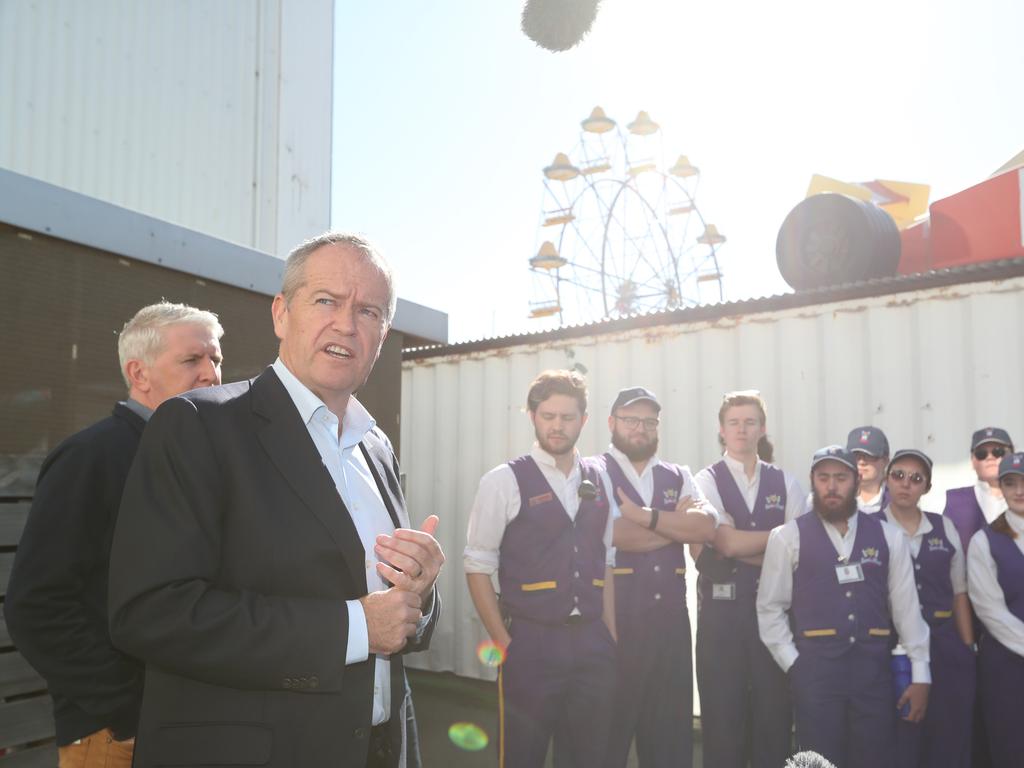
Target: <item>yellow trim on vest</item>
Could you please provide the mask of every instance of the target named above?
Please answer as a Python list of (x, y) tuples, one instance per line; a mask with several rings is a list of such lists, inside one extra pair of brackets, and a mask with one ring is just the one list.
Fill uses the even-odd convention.
[(497, 682), (498, 686), (499, 720), (499, 768), (505, 768), (505, 713), (504, 700), (503, 669), (499, 665)]
[(605, 583), (604, 579), (593, 579), (593, 585), (596, 587), (604, 587)]
[(953, 614), (953, 610), (939, 610), (934, 612), (934, 618), (950, 618)]
[(891, 635), (891, 629), (875, 628), (869, 628), (868, 633), (870, 636), (887, 637)]
[(629, 575), (634, 573), (634, 568), (613, 568), (613, 575)]
[(556, 589), (557, 585), (557, 581), (546, 581), (541, 582), (522, 584), (521, 587), (522, 591), (529, 592)]
[(814, 637), (837, 636), (837, 629), (818, 629), (816, 630), (805, 630), (802, 634), (806, 637)]
[(686, 573), (686, 569), (685, 567), (683, 568), (677, 568), (675, 569), (675, 573), (679, 575), (685, 575)]

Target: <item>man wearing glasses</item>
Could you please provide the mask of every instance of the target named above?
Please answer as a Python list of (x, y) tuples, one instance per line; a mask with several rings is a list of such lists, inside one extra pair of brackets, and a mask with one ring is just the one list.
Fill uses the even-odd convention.
[(1003, 456), (1013, 452), (1013, 444), (1006, 430), (995, 427), (986, 427), (973, 432), (971, 444), (971, 462), (978, 481), (972, 486), (947, 490), (944, 515), (952, 520), (958, 531), (965, 552), (974, 533), (995, 520), (1007, 508), (998, 480), (998, 466)]
[(619, 643), (618, 677), (608, 754), (607, 768), (624, 768), (634, 736), (640, 767), (692, 766), (692, 727), (693, 723), (691, 633), (686, 601), (685, 544), (710, 542), (717, 523), (717, 511), (708, 505), (688, 468), (664, 462), (657, 457), (661, 405), (654, 394), (643, 387), (631, 387), (618, 392), (608, 420), (612, 444), (602, 458), (608, 483), (613, 489), (616, 613)]

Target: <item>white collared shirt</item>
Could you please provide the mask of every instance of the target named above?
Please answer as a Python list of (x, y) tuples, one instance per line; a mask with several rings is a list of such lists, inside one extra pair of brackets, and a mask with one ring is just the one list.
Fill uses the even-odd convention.
[[(278, 357), (272, 367), (293, 401), (322, 459), (357, 530), (364, 553), (367, 591), (372, 592), (388, 588), (376, 570), (375, 538), (380, 534), (392, 534), (395, 528), (359, 444), (376, 423), (368, 412), (353, 396), (349, 398), (339, 433), (337, 416), (285, 366)], [(345, 664), (361, 663), (369, 658), (369, 637), (364, 610), (359, 600), (348, 600), (347, 604), (349, 625)], [(378, 655), (375, 660), (374, 690), (372, 712), (372, 724), (377, 725), (389, 719), (391, 703), (390, 682), (390, 663), (387, 656)], [(337, 514), (345, 514), (340, 506)]]
[(989, 484), (979, 480), (974, 487), (975, 496), (978, 504), (982, 511), (986, 521), (989, 525), (1004, 512), (1008, 509), (1004, 498), (1000, 495), (994, 494)]
[[(949, 518), (941, 517), (945, 536), (953, 547), (953, 554), (950, 564), (950, 576), (954, 595), (967, 593), (966, 559), (964, 555), (961, 541), (955, 526)], [(922, 512), (917, 529), (913, 534), (908, 533), (891, 512), (891, 507), (887, 506), (884, 512), (885, 520), (904, 535), (907, 539), (912, 557), (917, 559), (925, 536), (934, 530), (933, 525), (927, 515)]]
[[(991, 553), (990, 545), (985, 530), (981, 529), (974, 534), (968, 547), (967, 563), (969, 596), (979, 619), (996, 640), (1018, 656), (1024, 657), (1024, 623), (1008, 609), (1004, 593), (998, 581), (998, 569)], [(1013, 541), (1020, 550), (1024, 553), (1024, 518), (1012, 512), (1007, 512), (1006, 517), (1011, 529), (1018, 535)]]
[[(766, 463), (759, 460), (752, 479), (747, 477), (743, 463), (725, 453), (722, 457), (747, 506), (748, 511), (752, 511), (757, 501), (762, 470)], [(731, 514), (726, 510), (710, 467), (706, 467), (696, 474), (696, 482), (711, 505), (719, 511), (719, 524), (735, 527), (735, 522)], [(786, 522), (806, 512), (804, 491), (795, 477), (788, 472), (784, 472), (784, 479), (786, 490), (786, 503), (783, 517)]]
[[(631, 460), (620, 450), (613, 445), (609, 445), (608, 452), (614, 459), (633, 488), (639, 494), (645, 506), (653, 506), (654, 488), (653, 468), (661, 461), (655, 454), (647, 462), (642, 473), (638, 474)], [(712, 517), (716, 528), (719, 523), (719, 507), (710, 501), (697, 483), (688, 466), (677, 465), (681, 471), (683, 483), (679, 496), (680, 500), (688, 495), (695, 501), (704, 503), (700, 511)], [(614, 518), (622, 517), (617, 497), (612, 496), (611, 512)], [(612, 482), (605, 471), (603, 478), (607, 487), (612, 487)]]
[[(757, 608), (760, 637), (780, 667), (787, 672), (798, 656), (788, 615), (792, 602), (793, 574), (799, 563), (800, 538), (797, 520), (793, 520), (771, 531), (764, 557), (757, 598)], [(882, 520), (883, 533), (889, 549), (888, 584), (890, 613), (900, 641), (912, 663), (912, 680), (916, 683), (930, 683), (929, 651), (930, 635), (929, 629), (921, 614), (909, 548), (905, 535)], [(857, 514), (848, 520), (848, 530), (844, 536), (832, 523), (825, 522), (824, 528), (835, 551), (847, 560), (852, 553), (857, 531)]]
[[(470, 513), (467, 534), (467, 544), (464, 550), (464, 568), (467, 573), (480, 573), (491, 575), (498, 571), (500, 546), (507, 526), (518, 516), (522, 503), (519, 487), (512, 469), (508, 463), (503, 463), (482, 476)], [(575, 520), (580, 504), (578, 493), (581, 478), (580, 456), (576, 453), (571, 471), (567, 477), (555, 464), (555, 459), (535, 444), (530, 454), (571, 520)], [(614, 566), (614, 549), (612, 545), (612, 515), (609, 513), (604, 536), (606, 551), (606, 565)], [(604, 482), (605, 496), (611, 499), (608, 483)]]

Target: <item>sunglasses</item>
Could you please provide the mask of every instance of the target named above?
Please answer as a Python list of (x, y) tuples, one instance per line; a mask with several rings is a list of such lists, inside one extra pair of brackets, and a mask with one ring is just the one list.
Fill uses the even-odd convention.
[(999, 459), (1006, 455), (1007, 451), (1005, 447), (998, 446), (990, 449), (983, 447), (976, 448), (973, 452), (974, 457), (979, 461), (983, 461), (991, 455), (993, 457)]
[(901, 482), (905, 479), (908, 479), (912, 485), (920, 485), (926, 482), (925, 476), (918, 472), (908, 473), (901, 469), (894, 469), (889, 472), (888, 477), (895, 482)]

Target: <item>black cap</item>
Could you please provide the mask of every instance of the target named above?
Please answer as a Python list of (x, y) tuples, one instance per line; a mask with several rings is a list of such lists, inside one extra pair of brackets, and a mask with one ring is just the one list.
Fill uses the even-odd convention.
[(996, 443), (1004, 445), (1012, 449), (1013, 444), (1006, 430), (995, 427), (988, 427), (977, 430), (973, 433), (971, 443), (971, 452), (980, 445), (987, 443)]
[(931, 459), (923, 452), (916, 449), (898, 449), (892, 456), (887, 468), (887, 472), (898, 459), (910, 457), (915, 458), (922, 462), (926, 469), (926, 474), (930, 483), (932, 477), (933, 463)]
[(881, 429), (871, 426), (856, 427), (848, 433), (846, 450), (855, 453), (864, 453), (874, 458), (885, 457), (889, 455), (889, 444), (885, 434)]
[(831, 460), (839, 462), (847, 466), (856, 473), (857, 469), (855, 457), (845, 448), (840, 445), (832, 445), (821, 448), (813, 454), (811, 468), (813, 470), (815, 466), (824, 461)]
[(998, 476), (1000, 480), (1004, 477), (1013, 474), (1017, 474), (1024, 475), (1024, 453), (1017, 452), (1005, 455), (1001, 460), (999, 465)]
[(611, 408), (611, 413), (614, 414), (617, 409), (621, 407), (627, 406), (639, 401), (644, 400), (650, 401), (658, 412), (662, 409), (655, 395), (649, 390), (643, 387), (637, 386), (624, 389), (619, 392)]

